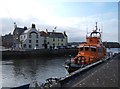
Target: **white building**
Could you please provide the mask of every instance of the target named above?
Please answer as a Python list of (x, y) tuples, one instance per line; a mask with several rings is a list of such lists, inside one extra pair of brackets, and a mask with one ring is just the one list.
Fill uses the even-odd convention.
[(35, 26), (33, 23), (32, 26), (30, 29), (24, 31), (22, 35), (20, 35), (21, 49), (26, 49), (24, 50), (31, 49), (39, 49), (43, 48), (42, 43), (43, 45), (43, 38), (40, 34), (35, 27)]
[(22, 34), (21, 36), (20, 34), (20, 43), (21, 47), (20, 48), (24, 50), (40, 49), (49, 48), (47, 49), (52, 48), (59, 48), (67, 46), (68, 39), (66, 34), (65, 32), (61, 33), (59, 32), (55, 32), (54, 30), (51, 32), (45, 31), (47, 32), (42, 31), (40, 32), (36, 29), (34, 24), (31, 25), (33, 26), (29, 29), (25, 30)]

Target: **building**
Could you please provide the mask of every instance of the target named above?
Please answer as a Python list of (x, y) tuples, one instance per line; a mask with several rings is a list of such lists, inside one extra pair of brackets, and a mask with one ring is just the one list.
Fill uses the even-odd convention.
[(65, 48), (63, 47), (67, 46), (68, 40), (66, 33), (67, 32), (60, 33), (62, 32), (55, 32), (54, 30), (51, 32), (45, 31), (47, 32), (41, 31), (40, 33), (43, 38), (44, 36), (44, 47), (47, 48)]
[(14, 26), (13, 37), (13, 47), (16, 51), (17, 50), (21, 49), (21, 45), (19, 44), (21, 44), (20, 40), (20, 36), (26, 29), (27, 31), (27, 27), (21, 28), (16, 26), (18, 25), (15, 23), (14, 22)]
[(13, 36), (10, 32), (9, 34), (7, 34), (4, 36), (2, 36), (2, 46), (6, 47), (7, 48), (12, 48), (13, 44)]
[(67, 46), (68, 39), (66, 33), (67, 32), (60, 33), (62, 32), (56, 32), (53, 30), (52, 32), (48, 32), (47, 29), (45, 33), (45, 31), (38, 31), (35, 26), (35, 24), (32, 24), (31, 28), (27, 29), (27, 27), (22, 28), (18, 28), (16, 24), (15, 24), (14, 28), (15, 28), (13, 33), (14, 47), (15, 51), (16, 49), (19, 50), (29, 50), (38, 49), (42, 49), (57, 48), (61, 48)]
[(20, 42), (21, 47), (19, 48), (27, 50), (35, 49), (39, 49), (43, 48), (43, 38), (40, 34), (38, 30), (36, 29), (35, 24), (32, 24), (32, 27), (24, 31), (20, 36), (20, 40), (21, 44)]

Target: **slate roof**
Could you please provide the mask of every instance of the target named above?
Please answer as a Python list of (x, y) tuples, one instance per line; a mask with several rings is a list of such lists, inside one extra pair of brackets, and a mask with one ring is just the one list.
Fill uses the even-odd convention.
[(16, 27), (13, 32), (13, 35), (17, 33), (20, 35), (27, 29), (25, 28)]
[(48, 32), (49, 36), (49, 37), (54, 38), (64, 38), (64, 34), (62, 33), (52, 32)]
[(65, 38), (64, 34), (59, 32), (46, 32), (42, 31), (40, 32), (41, 36), (45, 37), (58, 38)]

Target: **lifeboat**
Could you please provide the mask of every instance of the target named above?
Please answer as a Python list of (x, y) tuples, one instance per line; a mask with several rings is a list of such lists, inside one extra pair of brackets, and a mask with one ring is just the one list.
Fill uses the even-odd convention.
[(106, 50), (105, 45), (104, 47), (101, 39), (101, 33), (99, 28), (99, 32), (98, 30), (97, 23), (96, 21), (95, 31), (94, 29), (89, 35), (87, 33), (86, 38), (86, 43), (82, 44), (79, 45), (78, 49), (78, 53), (74, 58), (70, 59), (70, 61), (66, 63), (66, 66), (65, 67), (69, 73), (70, 73), (78, 69), (87, 66), (85, 65), (89, 65), (93, 63), (98, 61), (99, 60), (103, 60), (106, 56)]

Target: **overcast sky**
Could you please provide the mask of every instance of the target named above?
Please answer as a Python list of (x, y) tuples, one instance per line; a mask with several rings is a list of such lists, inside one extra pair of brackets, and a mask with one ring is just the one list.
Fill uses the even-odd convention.
[(103, 41), (118, 41), (118, 4), (117, 0), (106, 0), (106, 2), (98, 2), (100, 1), (94, 2), (89, 0), (84, 0), (84, 2), (79, 0), (34, 0), (0, 0), (0, 11), (2, 11), (2, 13), (0, 13), (0, 21), (2, 21), (0, 25), (0, 31), (2, 31), (2, 35), (3, 35), (14, 32), (13, 31), (13, 23), (16, 22), (18, 27), (25, 27), (23, 26), (31, 27), (31, 24), (34, 23), (36, 24), (37, 29), (42, 30), (48, 29), (48, 31), (52, 31), (55, 26), (57, 26), (56, 32), (57, 31), (61, 32), (66, 31), (67, 34), (69, 39), (69, 42), (78, 42), (85, 41), (85, 38), (87, 31), (90, 32), (94, 29), (95, 23), (96, 22), (98, 22), (98, 27), (100, 27), (101, 28), (103, 32), (103, 36), (102, 37)]

